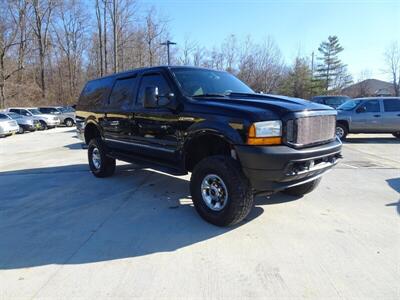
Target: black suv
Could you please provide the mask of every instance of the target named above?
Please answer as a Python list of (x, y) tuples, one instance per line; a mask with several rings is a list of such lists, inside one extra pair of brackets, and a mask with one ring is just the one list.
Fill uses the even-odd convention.
[(88, 145), (88, 158), (91, 171), (97, 177), (111, 176), (115, 169), (116, 159), (141, 164), (148, 167), (182, 175), (191, 172), (190, 188), (194, 205), (199, 214), (207, 221), (220, 226), (232, 225), (244, 219), (252, 208), (254, 195), (281, 191), (290, 194), (300, 196), (310, 192), (318, 185), (321, 175), (335, 165), (340, 155), (341, 143), (335, 134), (336, 111), (321, 105), (304, 100), (280, 96), (257, 94), (235, 77), (226, 72), (190, 67), (171, 67), (164, 66), (133, 70), (89, 81), (82, 91), (77, 107), (77, 132)]

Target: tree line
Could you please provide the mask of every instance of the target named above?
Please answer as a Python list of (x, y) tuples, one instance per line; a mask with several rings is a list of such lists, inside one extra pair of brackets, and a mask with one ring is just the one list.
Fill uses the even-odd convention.
[[(74, 104), (84, 84), (88, 80), (116, 72), (142, 67), (166, 64), (166, 48), (160, 44), (172, 38), (168, 27), (169, 19), (154, 8), (142, 9), (139, 2), (134, 0), (3, 0), (0, 10), (0, 108), (8, 106), (31, 106), (47, 104)], [(171, 48), (172, 64), (200, 66), (229, 71), (237, 76), (256, 91), (266, 93), (276, 93), (308, 99), (314, 95), (338, 92), (352, 81), (347, 71), (346, 65), (342, 63), (339, 56), (343, 49), (336, 36), (331, 36), (320, 45), (315, 60), (299, 56), (289, 65), (284, 61), (281, 51), (273, 39), (267, 38), (260, 42), (256, 42), (249, 36), (240, 40), (233, 34), (226, 37), (220, 45), (207, 49), (190, 37), (185, 38), (183, 43)], [(394, 65), (396, 77), (397, 82), (398, 72)]]

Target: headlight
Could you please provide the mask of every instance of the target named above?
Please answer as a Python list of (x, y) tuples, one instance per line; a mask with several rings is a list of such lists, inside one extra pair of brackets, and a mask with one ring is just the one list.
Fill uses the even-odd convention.
[(268, 121), (258, 122), (252, 124), (249, 129), (248, 135), (247, 144), (254, 145), (276, 145), (282, 143), (282, 122), (279, 120), (272, 121)]

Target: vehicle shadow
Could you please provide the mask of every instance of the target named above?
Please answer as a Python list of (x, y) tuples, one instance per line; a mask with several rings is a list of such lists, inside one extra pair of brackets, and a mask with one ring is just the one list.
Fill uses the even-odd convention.
[[(220, 228), (207, 223), (197, 215), (190, 199), (187, 178), (175, 177), (145, 169), (139, 169), (131, 165), (118, 166), (115, 176), (105, 179), (94, 178), (84, 163), (76, 165), (0, 172), (0, 259), (0, 269), (11, 269), (41, 266), (52, 264), (79, 264), (135, 257), (154, 253), (174, 251), (219, 236), (246, 224), (246, 221), (234, 227)], [(263, 214), (263, 207), (255, 207), (247, 218), (248, 222)]]
[(379, 144), (400, 144), (400, 139), (398, 139), (394, 137), (381, 137), (377, 138), (365, 137), (366, 138), (360, 137), (348, 137), (347, 139), (346, 137), (345, 143), (360, 144), (366, 144), (370, 143)]
[[(389, 186), (400, 194), (400, 177), (396, 178), (388, 179), (386, 180)], [(398, 200), (399, 201), (387, 204), (385, 205), (387, 206), (395, 206), (398, 214), (400, 215), (400, 196)]]
[(71, 150), (77, 150), (84, 149), (83, 145), (85, 145), (81, 142), (77, 142), (79, 143), (68, 144), (70, 145), (65, 145), (62, 147), (70, 149)]

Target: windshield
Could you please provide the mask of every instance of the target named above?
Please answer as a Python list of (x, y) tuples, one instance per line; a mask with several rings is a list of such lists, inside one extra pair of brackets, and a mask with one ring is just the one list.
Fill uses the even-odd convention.
[(349, 111), (355, 108), (361, 101), (362, 100), (349, 100), (347, 101), (338, 107), (338, 110), (342, 110)]
[(28, 111), (32, 113), (34, 115), (38, 115), (43, 114), (37, 109), (28, 109)]
[(184, 92), (187, 96), (216, 95), (226, 95), (230, 93), (254, 93), (254, 91), (234, 76), (226, 72), (202, 69), (180, 68), (173, 68), (172, 71), (175, 75)]
[(74, 109), (70, 107), (58, 107), (57, 109), (63, 113), (74, 112)]

